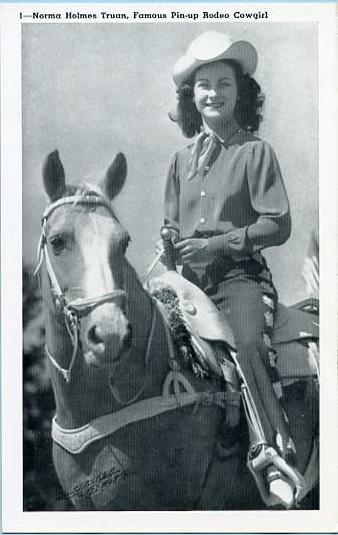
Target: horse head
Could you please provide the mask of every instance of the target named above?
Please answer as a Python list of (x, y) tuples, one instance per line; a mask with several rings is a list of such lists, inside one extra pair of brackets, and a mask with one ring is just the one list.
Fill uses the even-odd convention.
[(85, 186), (78, 188), (66, 184), (65, 172), (57, 150), (48, 155), (43, 167), (43, 178), (44, 188), (51, 202), (44, 213), (42, 237), (40, 244), (41, 261), (45, 260), (42, 281), (43, 298), (47, 306), (47, 312), (54, 322), (54, 334), (47, 335), (47, 345), (55, 345), (50, 349), (58, 354), (58, 367), (70, 368), (65, 349), (60, 352), (56, 346), (61, 343), (56, 337), (66, 327), (73, 342), (74, 352), (81, 347), (86, 363), (96, 367), (111, 367), (131, 345), (131, 327), (126, 314), (127, 296), (125, 289), (125, 254), (130, 238), (113, 211), (111, 202), (121, 191), (125, 182), (127, 171), (126, 159), (122, 153), (118, 154), (108, 169), (100, 188)]

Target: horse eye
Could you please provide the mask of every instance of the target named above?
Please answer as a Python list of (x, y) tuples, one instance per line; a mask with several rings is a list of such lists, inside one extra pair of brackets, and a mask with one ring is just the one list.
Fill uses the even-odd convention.
[(57, 255), (60, 254), (65, 247), (66, 245), (66, 241), (64, 237), (62, 236), (57, 235), (52, 237), (49, 240), (52, 247), (53, 253)]

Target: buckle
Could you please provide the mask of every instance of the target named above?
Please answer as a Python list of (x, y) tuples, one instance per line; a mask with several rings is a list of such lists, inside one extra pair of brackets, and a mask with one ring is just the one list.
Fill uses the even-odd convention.
[(267, 454), (268, 449), (266, 444), (254, 444), (250, 449), (248, 461), (253, 470), (257, 472), (262, 470), (268, 466), (272, 462)]

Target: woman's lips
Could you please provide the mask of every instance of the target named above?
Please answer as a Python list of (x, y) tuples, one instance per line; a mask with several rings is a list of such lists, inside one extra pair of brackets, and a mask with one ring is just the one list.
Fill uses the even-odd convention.
[(225, 104), (222, 102), (218, 102), (220, 103), (206, 103), (205, 106), (209, 108), (216, 108), (216, 109), (221, 107)]

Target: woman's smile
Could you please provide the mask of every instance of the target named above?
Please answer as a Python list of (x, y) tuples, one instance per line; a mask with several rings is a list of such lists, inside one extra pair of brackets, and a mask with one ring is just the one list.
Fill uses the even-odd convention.
[(217, 109), (222, 107), (224, 104), (224, 102), (214, 102), (208, 103), (208, 101), (205, 105), (208, 107)]

